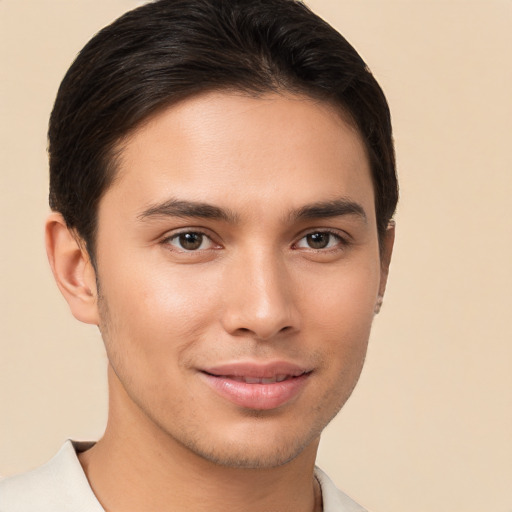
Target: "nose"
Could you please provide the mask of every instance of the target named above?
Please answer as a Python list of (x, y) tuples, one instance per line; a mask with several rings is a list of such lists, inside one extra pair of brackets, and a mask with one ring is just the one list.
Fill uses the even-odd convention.
[(225, 288), (225, 306), (222, 317), (222, 323), (225, 330), (233, 336), (249, 336), (261, 340), (268, 340), (280, 334), (295, 332), (299, 329), (299, 316), (296, 306), (294, 290), (294, 285), (285, 264), (271, 251), (264, 251), (257, 254), (241, 256), (238, 262), (232, 264), (228, 273), (227, 284)]

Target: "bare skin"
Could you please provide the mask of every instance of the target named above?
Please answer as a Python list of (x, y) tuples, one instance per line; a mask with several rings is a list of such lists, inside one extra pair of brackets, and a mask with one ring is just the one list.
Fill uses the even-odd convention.
[(56, 213), (47, 220), (47, 251), (59, 286), (77, 319), (100, 326), (109, 359), (109, 419), (104, 438), (79, 457), (96, 496), (106, 511), (271, 511), (317, 512), (323, 508), (313, 469), (321, 431), (349, 398), (362, 369), (373, 316), (384, 292), (393, 242), (393, 227), (388, 230), (380, 253), (376, 226), (373, 189), (367, 156), (358, 134), (332, 106), (301, 97), (272, 94), (257, 98), (231, 93), (208, 93), (185, 101), (156, 115), (123, 141), (117, 180), (101, 199), (98, 215), (97, 276), (84, 249)]

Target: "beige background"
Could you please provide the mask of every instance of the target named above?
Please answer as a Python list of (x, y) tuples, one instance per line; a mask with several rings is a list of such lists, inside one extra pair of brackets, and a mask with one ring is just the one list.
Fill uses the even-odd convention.
[[(376, 320), (366, 368), (352, 399), (325, 433), (318, 460), (340, 487), (375, 512), (512, 512), (512, 210), (512, 2), (508, 0), (462, 1), (310, 0), (309, 4), (354, 43), (385, 89), (393, 112), (402, 196), (398, 214), (398, 237), (390, 284), (382, 313)], [(0, 360), (0, 473), (5, 475), (38, 465), (51, 456), (66, 438), (89, 439), (101, 436), (106, 414), (105, 358), (97, 330), (74, 321), (53, 284), (44, 253), (42, 227), (47, 210), (46, 123), (58, 84), (75, 54), (97, 29), (140, 2), (125, 0), (0, 0), (0, 107), (1, 111), (0, 218), (1, 225)]]

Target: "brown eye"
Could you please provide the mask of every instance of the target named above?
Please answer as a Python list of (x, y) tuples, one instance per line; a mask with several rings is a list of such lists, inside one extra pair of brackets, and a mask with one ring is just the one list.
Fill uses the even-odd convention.
[(330, 239), (332, 235), (329, 233), (313, 233), (306, 236), (308, 246), (314, 249), (322, 249), (328, 246)]
[(312, 249), (316, 250), (329, 249), (344, 245), (344, 241), (339, 235), (326, 231), (316, 231), (318, 232), (313, 232), (306, 235), (297, 242), (296, 247), (302, 249)]
[(180, 244), (183, 249), (190, 250), (195, 250), (199, 249), (202, 244), (203, 239), (203, 235), (198, 233), (186, 233), (179, 235), (178, 239)]
[(168, 239), (166, 243), (167, 243), (178, 249), (182, 251), (194, 251), (208, 249), (212, 247), (212, 242), (207, 236), (202, 233), (198, 232), (184, 232), (175, 235)]

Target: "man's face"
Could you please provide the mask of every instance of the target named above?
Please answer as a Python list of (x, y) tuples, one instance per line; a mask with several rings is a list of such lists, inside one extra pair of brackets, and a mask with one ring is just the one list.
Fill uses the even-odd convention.
[(285, 463), (316, 443), (322, 430), (347, 400), (360, 374), (382, 278), (374, 206), (374, 196), (368, 161), (360, 137), (332, 106), (309, 99), (275, 94), (255, 98), (229, 93), (211, 93), (190, 99), (161, 112), (124, 141), (117, 179), (101, 200), (98, 216), (97, 254), (101, 326), (111, 366), (112, 422), (124, 422), (141, 435), (155, 435), (186, 448), (188, 452), (227, 466), (269, 467)]

